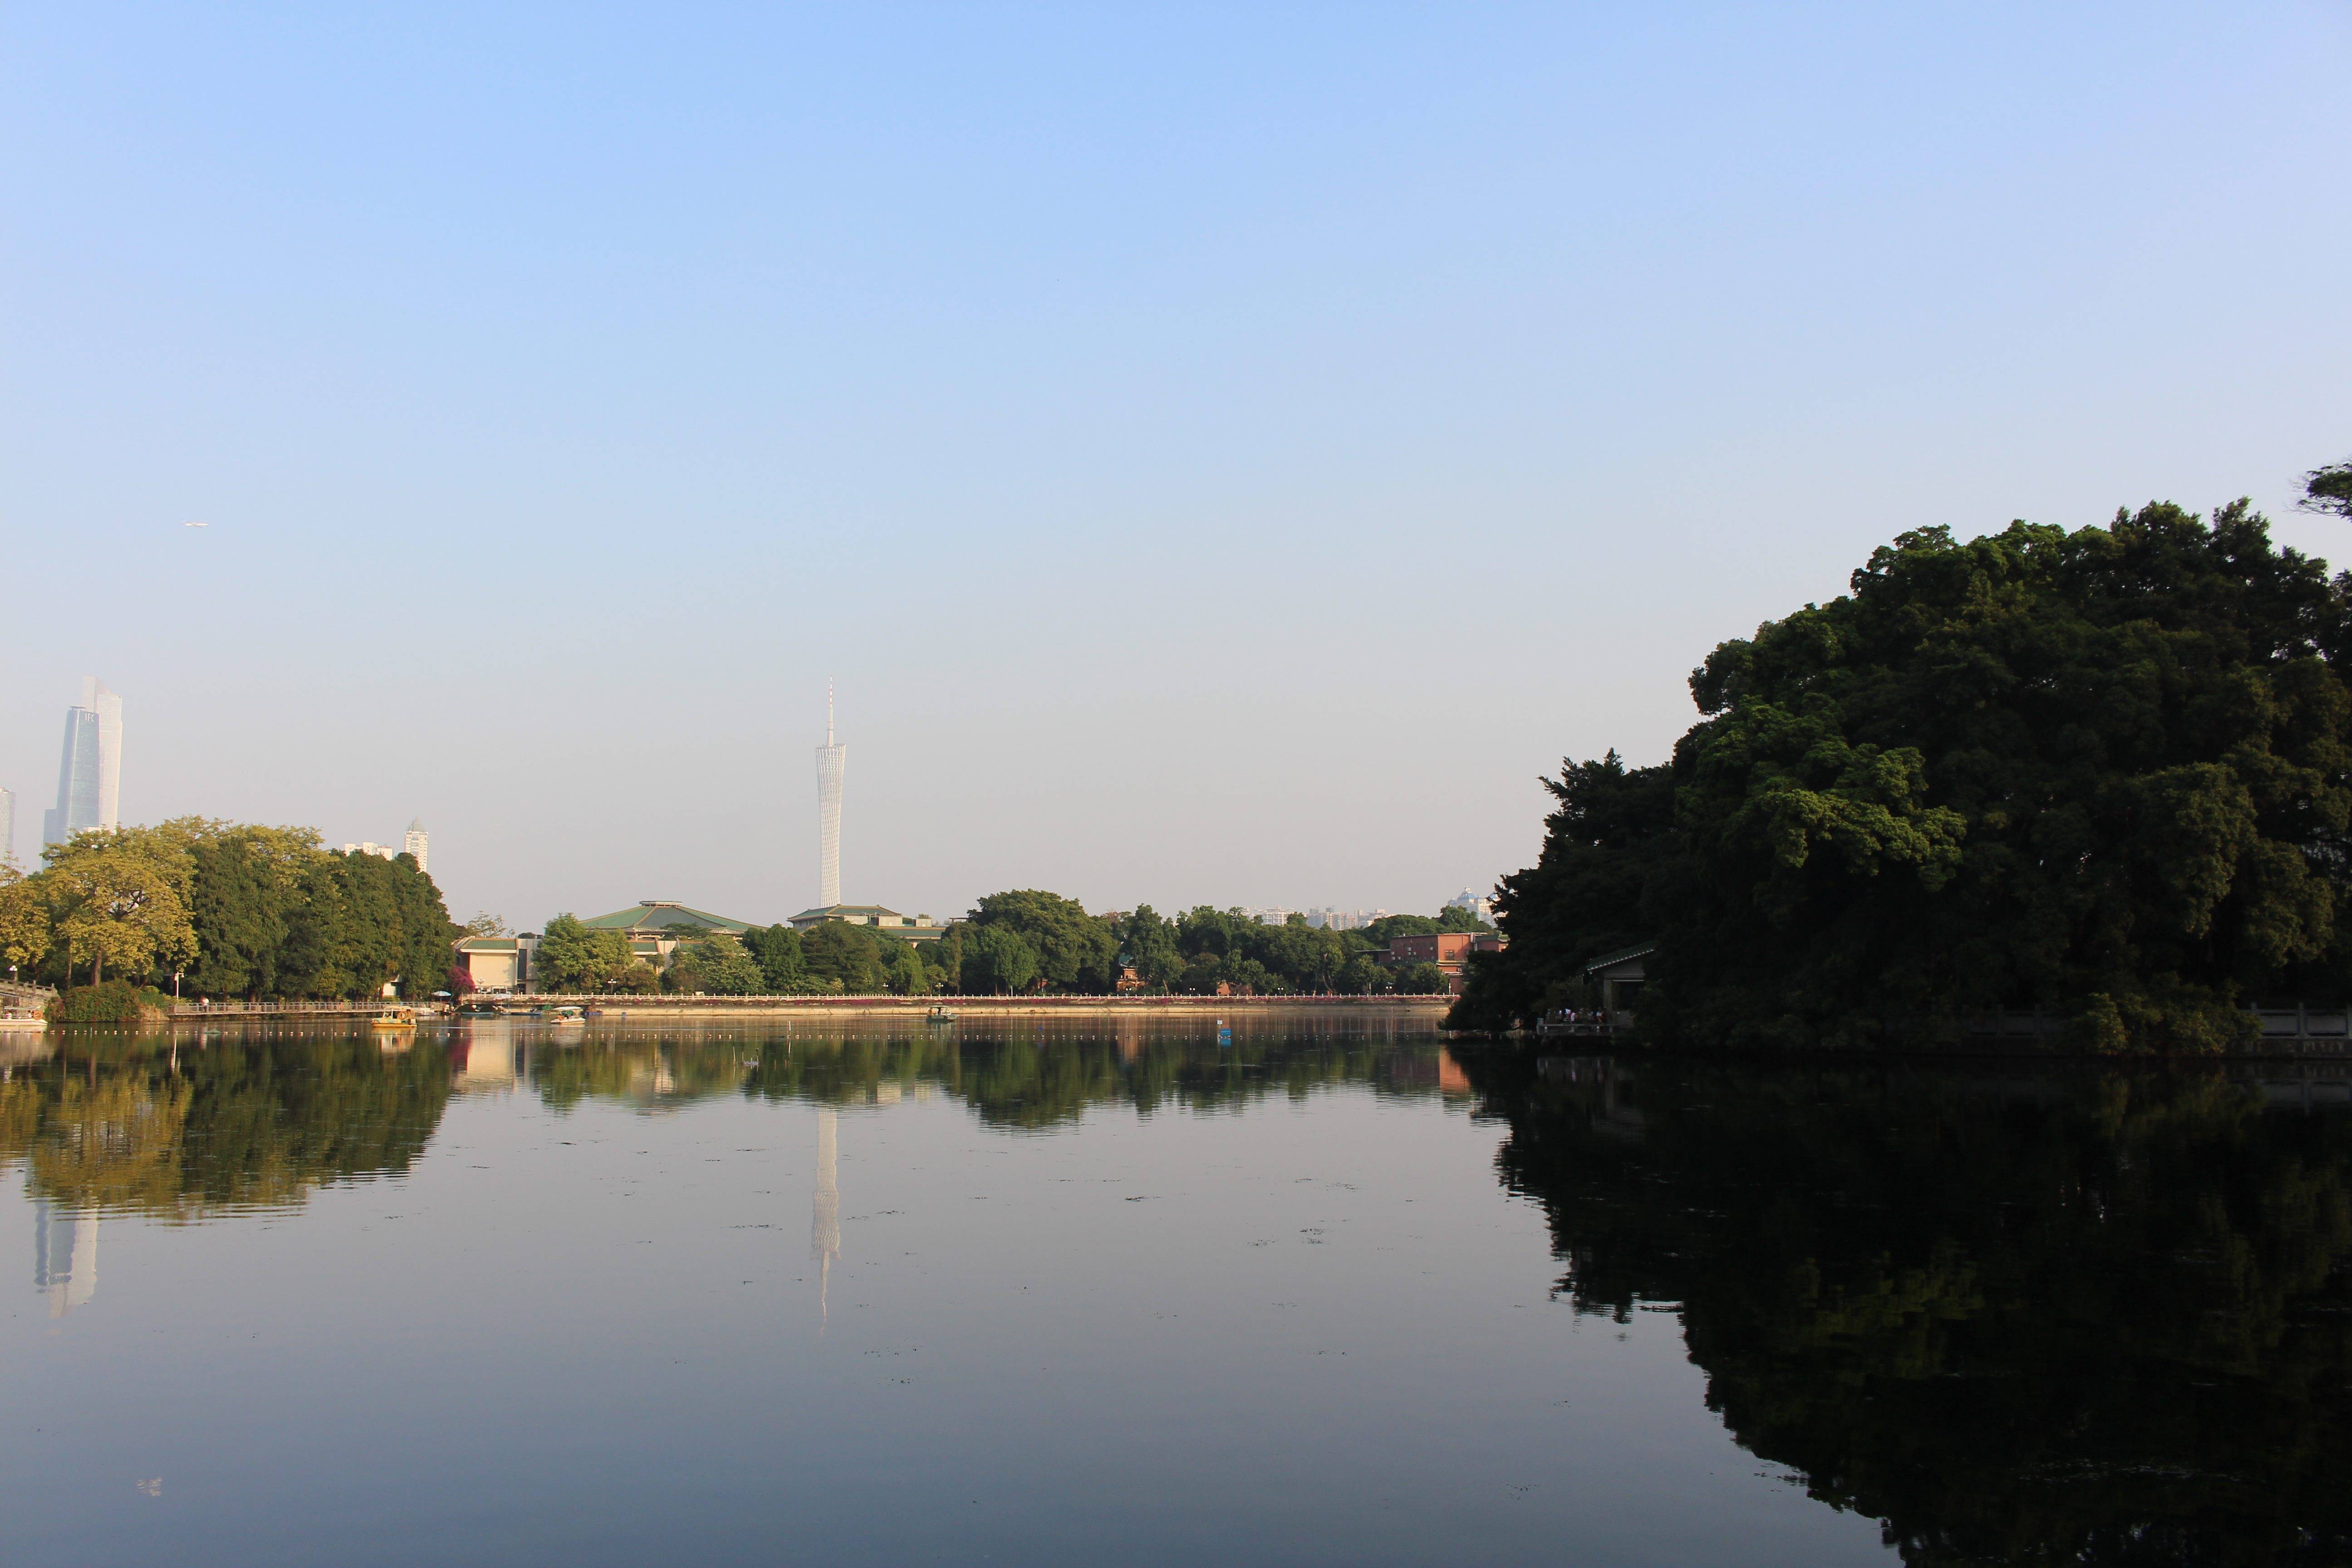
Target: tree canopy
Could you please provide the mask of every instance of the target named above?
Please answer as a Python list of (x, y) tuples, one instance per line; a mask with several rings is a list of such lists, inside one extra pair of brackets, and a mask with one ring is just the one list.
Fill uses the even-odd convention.
[(1564, 764), (1538, 864), (1505, 880), (1496, 906), (1510, 947), (1478, 963), (1456, 1026), (1495, 1028), (1559, 1002), (1594, 955), (1638, 939), (1659, 939), (1639, 1013), (1646, 1033), (1709, 1045), (1900, 1043), (1955, 1030), (1967, 1014), (1998, 1005), (2038, 1006), (2066, 1017), (2084, 1046), (2214, 1049), (2252, 1029), (2245, 1004), (2265, 994), (2336, 1000), (2352, 993), (2346, 829), (2352, 816), (2352, 696), (2342, 673), (2352, 647), (2352, 580), (2269, 540), (2265, 522), (2242, 500), (2204, 520), (2164, 503), (2075, 532), (2022, 523), (1963, 544), (1940, 528), (1903, 534), (1852, 576), (1852, 592), (1719, 646), (1690, 679), (1702, 717), (1662, 768), (1626, 770), (1615, 757)]
[(628, 970), (634, 959), (627, 938), (621, 931), (589, 928), (572, 912), (559, 913), (546, 922), (532, 956), (531, 983), (538, 991), (559, 994), (582, 994), (605, 991)]
[[(1060, 990), (1093, 994), (1111, 992), (1118, 979), (1118, 940), (1108, 922), (1088, 913), (1078, 901), (1036, 889), (994, 893), (981, 899), (968, 918), (982, 931), (1014, 933), (1033, 956), (1034, 976)], [(1002, 988), (1019, 991), (1029, 983), (1024, 979)], [(1016, 950), (1000, 943), (995, 951), (1009, 955)]]
[(2305, 495), (2297, 504), (2304, 510), (2352, 519), (2352, 460), (2314, 469), (2305, 477)]
[(143, 983), (183, 970), (188, 992), (258, 997), (361, 995), (395, 981), (417, 995), (442, 983), (456, 934), (436, 887), (411, 859), (323, 851), (315, 830), (236, 824), (186, 816), (150, 826), (85, 832), (45, 850), (45, 868), (28, 877), (0, 876), (0, 958), (56, 984), (118, 976)]

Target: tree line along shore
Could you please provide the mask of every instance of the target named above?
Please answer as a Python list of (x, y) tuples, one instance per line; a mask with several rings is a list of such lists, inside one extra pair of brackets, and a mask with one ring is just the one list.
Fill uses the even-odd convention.
[(835, 921), (798, 931), (788, 925), (751, 928), (739, 938), (715, 932), (681, 943), (662, 973), (634, 954), (622, 932), (590, 928), (567, 912), (549, 921), (533, 953), (530, 984), (537, 992), (651, 994), (663, 992), (728, 995), (1113, 995), (1444, 994), (1448, 978), (1434, 963), (1391, 963), (1388, 946), (1397, 936), (1491, 930), (1473, 914), (1449, 907), (1433, 916), (1391, 915), (1350, 931), (1311, 928), (1300, 915), (1270, 926), (1242, 910), (1199, 907), (1171, 918), (1147, 905), (1118, 914), (1089, 914), (1077, 900), (1041, 889), (1022, 889), (989, 894), (936, 940), (909, 942), (882, 929)]
[[(163, 992), (223, 999), (301, 1000), (467, 993), (472, 980), (453, 960), (454, 944), (467, 934), (504, 929), (488, 916), (463, 927), (451, 920), (438, 889), (411, 857), (329, 851), (315, 830), (184, 817), (150, 826), (85, 832), (46, 850), (44, 868), (28, 876), (0, 865), (0, 961), (20, 978), (65, 988), (66, 1016), (97, 1021), (129, 1016)], [(1399, 935), (1491, 929), (1461, 910), (1387, 917), (1356, 931), (1265, 925), (1239, 910), (1196, 909), (1171, 919), (1144, 907), (1114, 916), (1089, 914), (1076, 900), (1034, 889), (992, 893), (935, 942), (918, 946), (872, 928), (832, 921), (803, 932), (784, 925), (704, 934), (680, 944), (659, 971), (635, 955), (621, 932), (591, 929), (568, 913), (549, 921), (535, 951), (533, 989), (577, 994), (751, 995), (1444, 994), (1448, 979), (1434, 964), (1387, 962), (1388, 943)]]
[[(2352, 1000), (2352, 576), (2275, 542), (2243, 500), (2203, 517), (2161, 502), (2075, 531), (2022, 522), (1965, 542), (1940, 527), (1902, 533), (1851, 575), (1850, 591), (1716, 647), (1688, 681), (1699, 716), (1664, 763), (1630, 767), (1615, 753), (1562, 763), (1537, 864), (1502, 879), (1495, 903), (1507, 947), (1475, 957), (1452, 1026), (1501, 1032), (1595, 1001), (1587, 971), (1601, 955), (1653, 944), (1633, 1021), (1636, 1037), (1656, 1044), (1716, 1047), (1902, 1047), (1958, 1038), (1991, 1009), (2031, 1008), (2063, 1022), (2065, 1044), (2089, 1051), (2228, 1049), (2255, 1037), (2253, 1005)], [(2305, 507), (2352, 520), (2352, 463), (2306, 475)]]

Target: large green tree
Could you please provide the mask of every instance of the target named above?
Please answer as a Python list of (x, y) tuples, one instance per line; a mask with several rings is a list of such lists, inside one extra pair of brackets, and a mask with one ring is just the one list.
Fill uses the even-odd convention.
[(531, 959), (531, 985), (539, 992), (550, 994), (582, 994), (604, 991), (633, 963), (633, 955), (626, 938), (621, 931), (591, 928), (567, 910), (547, 921)]
[(1078, 901), (1037, 889), (995, 893), (981, 899), (969, 918), (976, 927), (1016, 931), (1035, 954), (1038, 974), (1056, 990), (1091, 994), (1109, 993), (1118, 979), (1118, 938), (1108, 921), (1088, 914)]
[(712, 931), (679, 947), (664, 979), (671, 990), (687, 993), (728, 995), (760, 994), (767, 990), (767, 979), (760, 961), (731, 935)]
[(158, 965), (182, 963), (196, 954), (195, 934), (186, 909), (190, 877), (184, 858), (166, 837), (152, 829), (89, 830), (48, 849), (48, 865), (35, 880), (42, 886), (54, 942), (62, 952), (68, 975), (88, 964), (91, 984), (102, 980), (106, 966), (111, 963), (123, 979), (144, 980)]
[(1039, 953), (1028, 939), (1010, 924), (979, 925), (964, 942), (960, 990), (968, 994), (1011, 994), (1027, 990), (1041, 973)]
[(1671, 826), (1659, 839), (1646, 779), (1587, 791), (1571, 766), (1559, 798), (1622, 795), (1641, 810), (1621, 840), (1587, 842), (1580, 815), (1555, 813), (1538, 867), (1507, 882), (1502, 908), (1512, 952), (1481, 966), (1459, 1021), (1486, 1026), (1524, 1011), (1603, 928), (1662, 938), (1640, 1011), (1645, 1031), (1702, 1044), (1899, 1044), (1957, 1031), (1969, 1013), (2000, 1005), (2038, 1006), (2072, 1020), (2077, 1041), (2095, 1047), (2217, 1048), (2252, 1030), (2246, 1002), (2268, 994), (2336, 1000), (2352, 991), (2352, 948), (2344, 929), (2352, 799), (2352, 582), (2270, 539), (2262, 518), (2240, 501), (2204, 520), (2162, 503), (2075, 533), (2024, 524), (1962, 543), (1939, 528), (1904, 534), (1853, 575), (1851, 593), (1718, 647), (1691, 679), (1703, 718), (1675, 747)]
[(363, 996), (396, 983), (404, 995), (425, 996), (442, 984), (459, 928), (450, 920), (437, 889), (407, 854), (390, 859), (356, 850), (349, 855), (329, 852), (311, 855), (300, 867), (278, 966), (278, 984), (291, 994), (317, 996)]
[(819, 988), (812, 984), (806, 968), (801, 934), (787, 924), (779, 923), (772, 927), (751, 927), (741, 938), (742, 946), (761, 966), (766, 991), (776, 995)]
[(1673, 770), (1665, 765), (1629, 770), (1613, 750), (1597, 761), (1564, 763), (1559, 778), (1540, 781), (1555, 801), (1537, 864), (1503, 879), (1496, 900), (1498, 919), (1510, 937), (1506, 951), (1473, 955), (1471, 987), (1451, 1020), (1457, 1027), (1495, 1029), (1586, 999), (1582, 971), (1593, 959), (1654, 935), (1655, 914), (1644, 909), (1645, 889), (1675, 847)]
[(1156, 990), (1165, 990), (1177, 983), (1185, 966), (1175, 925), (1146, 904), (1138, 907), (1118, 924), (1120, 963), (1133, 967), (1139, 982)]
[(850, 994), (879, 994), (889, 990), (889, 978), (882, 942), (873, 928), (836, 921), (821, 923), (802, 935), (802, 951), (808, 975), (825, 987)]

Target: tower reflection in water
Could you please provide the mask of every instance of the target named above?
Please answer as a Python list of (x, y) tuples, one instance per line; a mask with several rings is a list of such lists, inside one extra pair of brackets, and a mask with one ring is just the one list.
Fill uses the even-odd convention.
[(47, 1295), (50, 1318), (58, 1319), (91, 1300), (96, 1288), (97, 1215), (56, 1207), (44, 1199), (35, 1199), (35, 1288)]
[(822, 1329), (825, 1317), (830, 1268), (840, 1253), (839, 1200), (836, 1182), (837, 1112), (829, 1107), (817, 1111), (818, 1141), (818, 1171), (812, 1208), (811, 1258), (820, 1265), (820, 1310)]

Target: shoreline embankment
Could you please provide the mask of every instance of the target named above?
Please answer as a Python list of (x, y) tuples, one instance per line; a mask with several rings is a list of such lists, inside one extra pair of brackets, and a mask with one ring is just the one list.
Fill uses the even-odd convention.
[[(1389, 1016), (1442, 1019), (1452, 1000), (1444, 996), (1282, 995), (1237, 997), (1159, 996), (756, 996), (563, 994), (498, 997), (494, 1013), (437, 1011), (425, 1016), (435, 1021), (493, 1021), (503, 1016), (527, 1020), (542, 1008), (572, 1005), (595, 1021), (809, 1017), (926, 1020), (937, 1007), (964, 1018), (1069, 1016), (1160, 1017), (1238, 1016), (1297, 1010), (1375, 1012)], [(394, 1003), (182, 1004), (172, 1010), (168, 1022), (181, 1026), (253, 1019), (300, 1021), (373, 1016)]]

